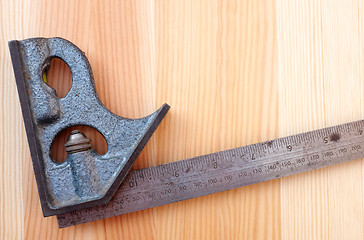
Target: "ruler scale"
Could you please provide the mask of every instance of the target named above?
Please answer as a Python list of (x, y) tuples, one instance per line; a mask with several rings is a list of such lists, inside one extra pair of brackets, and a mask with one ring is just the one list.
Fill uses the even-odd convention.
[(137, 170), (130, 172), (108, 204), (57, 215), (59, 227), (65, 227), (124, 214), (202, 196), (295, 174), (329, 166), (335, 164), (364, 157), (364, 120), (359, 121), (290, 136), (242, 147), (201, 156), (152, 167)]

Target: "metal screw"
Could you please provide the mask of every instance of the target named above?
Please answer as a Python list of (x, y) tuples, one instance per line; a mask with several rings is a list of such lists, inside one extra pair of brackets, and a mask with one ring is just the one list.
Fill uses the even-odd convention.
[(86, 137), (85, 134), (78, 130), (73, 130), (69, 136), (67, 142), (64, 146), (66, 147), (66, 151), (70, 154), (88, 150), (91, 149), (92, 146), (90, 142), (92, 141)]

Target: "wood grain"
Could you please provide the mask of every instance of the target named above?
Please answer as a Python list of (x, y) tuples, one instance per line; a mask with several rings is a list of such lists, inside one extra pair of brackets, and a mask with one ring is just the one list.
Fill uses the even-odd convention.
[[(1, 122), (0, 137), (0, 239), (272, 239), (364, 239), (364, 169), (362, 159), (324, 169), (173, 204), (59, 230), (55, 217), (43, 218), (40, 206), (7, 44), (8, 40), (42, 36), (47, 37), (60, 36), (73, 42), (85, 52), (92, 66), (98, 94), (107, 108), (119, 115), (133, 118), (145, 116), (167, 102), (172, 108), (134, 165), (134, 169), (156, 165), (332, 125), (362, 119), (364, 115), (363, 107), (364, 85), (363, 80), (364, 10), (362, 1), (324, 0), (274, 0), (230, 0), (182, 0), (168, 1), (162, 0), (90, 1), (2, 0), (0, 4), (0, 102)], [(50, 76), (55, 81), (53, 86), (61, 91), (67, 90), (67, 73), (58, 62)], [(95, 133), (89, 132), (98, 148), (102, 150), (106, 146)], [(57, 155), (65, 154), (60, 140), (57, 147)]]
[[(361, 68), (363, 63), (361, 56), (364, 49), (360, 46), (362, 31), (360, 27), (363, 22), (359, 17), (363, 13), (358, 1), (300, 1), (294, 2), (286, 0), (279, 3), (282, 7), (278, 9), (278, 44), (279, 54), (278, 69), (279, 89), (285, 88), (280, 95), (280, 104), (279, 121), (280, 136), (330, 126), (363, 118), (363, 77)], [(282, 217), (282, 238), (289, 239), (360, 239), (364, 238), (363, 183), (362, 178), (363, 174), (362, 159), (351, 162), (282, 179), (281, 183)]]

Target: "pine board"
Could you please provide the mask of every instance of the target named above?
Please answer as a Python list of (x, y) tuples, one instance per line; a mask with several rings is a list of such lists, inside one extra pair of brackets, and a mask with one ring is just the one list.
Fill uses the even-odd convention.
[[(43, 218), (41, 211), (7, 44), (9, 40), (36, 37), (63, 37), (73, 42), (85, 52), (92, 66), (98, 94), (108, 109), (121, 116), (133, 118), (145, 116), (167, 102), (172, 108), (134, 165), (134, 169), (156, 165), (333, 125), (363, 119), (364, 81), (363, 77), (364, 5), (361, 1), (343, 0), (273, 0), (228, 0), (184, 0), (164, 1), (118, 0), (93, 1), (0, 0), (0, 7), (0, 155), (0, 239), (252, 239), (364, 239), (364, 168), (362, 159), (324, 169), (173, 204), (59, 230), (55, 217)], [(53, 85), (61, 92), (69, 88), (69, 83), (61, 81), (70, 77), (61, 64), (56, 63), (50, 76), (57, 80)], [(89, 132), (98, 148), (102, 152), (106, 146), (96, 134)], [(58, 156), (63, 154), (60, 140)]]

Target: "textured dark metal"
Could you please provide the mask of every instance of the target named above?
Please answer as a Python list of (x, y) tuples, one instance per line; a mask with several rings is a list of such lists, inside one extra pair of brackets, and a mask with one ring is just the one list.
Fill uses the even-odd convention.
[[(169, 109), (167, 104), (163, 105), (158, 111), (146, 117), (138, 119), (127, 119), (116, 115), (107, 110), (98, 98), (90, 65), (84, 53), (72, 43), (62, 38), (34, 38), (21, 41), (10, 41), (9, 46), (21, 105), (41, 203), (44, 216), (48, 216), (107, 203), (111, 198), (128, 172), (137, 157)], [(51, 145), (58, 133), (65, 129), (77, 125), (85, 125), (94, 128), (104, 136), (108, 145), (108, 152), (104, 155), (98, 155), (93, 149), (69, 155), (64, 163), (57, 163), (51, 159), (50, 151)], [(50, 60), (55, 57), (62, 59), (70, 68), (72, 75), (72, 85), (70, 90), (64, 98), (58, 98), (54, 90), (44, 83), (42, 75), (49, 68)]]
[(189, 159), (174, 162), (163, 165), (138, 170), (130, 172), (114, 196), (108, 204), (64, 214), (58, 215), (58, 222), (60, 227), (65, 227), (137, 211), (219, 192), (307, 171), (328, 166), (339, 163), (364, 157), (364, 120), (359, 121), (269, 141)]

